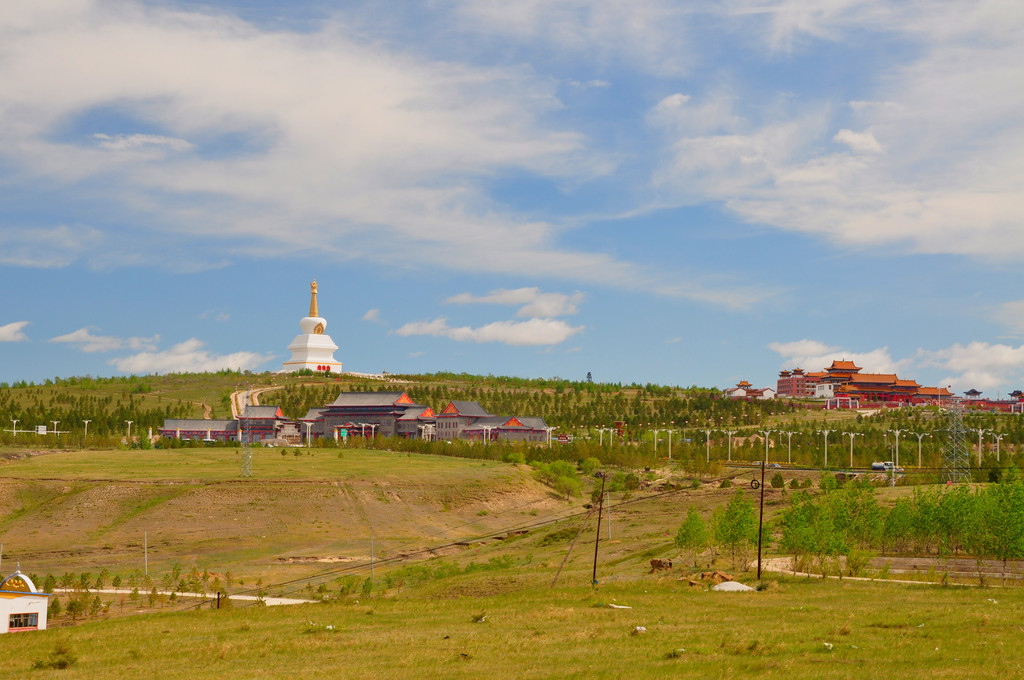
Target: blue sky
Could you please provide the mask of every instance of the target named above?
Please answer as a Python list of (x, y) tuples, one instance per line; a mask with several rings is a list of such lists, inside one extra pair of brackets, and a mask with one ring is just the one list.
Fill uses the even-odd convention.
[(0, 10), (0, 333), (0, 380), (235, 368), (277, 370), (307, 308), (310, 279), (320, 282), (320, 309), (347, 371), (452, 371), (615, 381), (729, 386), (741, 379), (772, 386), (780, 368), (820, 369), (836, 358), (854, 359), (867, 370), (993, 395), (1024, 387), (1024, 6), (1010, 2), (765, 1), (435, 0), (431, 2), (172, 2), (39, 0)]

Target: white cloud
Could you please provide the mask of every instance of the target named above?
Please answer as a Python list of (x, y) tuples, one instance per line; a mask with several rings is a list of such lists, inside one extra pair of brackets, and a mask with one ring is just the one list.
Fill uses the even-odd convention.
[(994, 317), (997, 321), (1005, 325), (1013, 334), (1024, 335), (1024, 300), (1018, 300), (1001, 304), (996, 310)]
[(542, 317), (546, 318), (574, 314), (578, 313), (578, 305), (583, 299), (583, 295), (580, 291), (570, 295), (559, 293), (544, 293), (537, 287), (526, 287), (517, 289), (497, 289), (483, 296), (476, 296), (466, 293), (456, 295), (446, 299), (448, 303), (464, 304), (483, 303), (507, 305), (523, 305), (517, 312), (517, 317)]
[(861, 153), (873, 153), (877, 154), (884, 153), (884, 151), (880, 144), (870, 132), (864, 132), (860, 133), (847, 129), (842, 129), (833, 137), (833, 141), (844, 144), (854, 151)]
[[(789, 50), (796, 36), (843, 42), (855, 31), (872, 32), (897, 45), (914, 45), (913, 55), (869, 74), (864, 96), (843, 106), (824, 95), (791, 94), (777, 106), (753, 106), (739, 93), (705, 93), (699, 96), (672, 95), (650, 109), (648, 122), (663, 131), (668, 152), (652, 179), (664, 198), (678, 204), (719, 203), (744, 220), (824, 237), (843, 247), (885, 247), (888, 252), (947, 253), (1013, 260), (1024, 257), (1024, 236), (1019, 188), (1024, 182), (1024, 89), (1007, 87), (1007, 83), (1024, 81), (1024, 7), (983, 3), (904, 3), (843, 1), (829, 3), (733, 1), (730, 11), (749, 16), (751, 22), (771, 21), (772, 45)], [(716, 107), (725, 123), (717, 126), (695, 112)], [(847, 147), (837, 152), (828, 140)]]
[(155, 350), (160, 336), (119, 338), (111, 336), (102, 336), (93, 334), (97, 329), (93, 327), (84, 327), (70, 333), (52, 338), (49, 342), (58, 343), (65, 343), (77, 345), (80, 350), (87, 353), (104, 352), (124, 349), (139, 350)]
[(130, 356), (112, 359), (108, 363), (114, 366), (123, 373), (137, 374), (193, 372), (213, 372), (221, 370), (254, 370), (273, 358), (273, 354), (262, 355), (257, 353), (244, 351), (225, 355), (215, 355), (204, 349), (204, 342), (193, 338), (162, 352), (142, 352)]
[(31, 322), (25, 321), (8, 323), (0, 327), (0, 342), (25, 342), (29, 340), (28, 336), (23, 332), (23, 328)]
[(369, 310), (363, 315), (362, 320), (367, 321), (376, 322), (380, 322), (380, 310), (375, 308)]
[(218, 322), (226, 322), (230, 320), (230, 314), (226, 311), (222, 309), (211, 309), (203, 312), (198, 316), (202, 320), (211, 319)]
[[(104, 239), (101, 232), (91, 227), (83, 225), (62, 225), (51, 228), (41, 227), (27, 228), (0, 227), (0, 264), (38, 268), (55, 268), (66, 267), (86, 253), (99, 247)], [(0, 159), (4, 155), (0, 151)]]
[(609, 82), (597, 79), (587, 81), (569, 80), (565, 81), (568, 85), (576, 89), (581, 89), (604, 88), (611, 87)]
[(862, 368), (864, 373), (900, 373), (908, 368), (910, 363), (907, 359), (899, 360), (892, 358), (887, 346), (866, 352), (853, 352), (815, 340), (803, 339), (798, 341), (770, 343), (767, 347), (784, 358), (779, 367), (784, 369), (802, 368), (808, 371), (819, 371), (829, 366), (835, 360), (845, 360), (852, 361)]
[[(4, 58), (0, 67), (0, 158), (13, 185), (35, 188), (40, 181), (70, 201), (109, 202), (111, 215), (129, 215), (136, 228), (108, 238), (115, 250), (88, 243), (93, 266), (147, 263), (154, 236), (181, 243), (216, 239), (216, 247), (193, 249), (182, 264), (198, 270), (235, 256), (282, 257), (315, 250), (318, 257), (487, 273), (534, 274), (695, 300), (742, 310), (768, 294), (741, 289), (733, 280), (704, 281), (698, 273), (658, 272), (603, 254), (562, 246), (563, 225), (513, 214), (488, 196), (493, 177), (514, 173), (579, 182), (611, 172), (617, 159), (590, 150), (584, 134), (554, 124), (561, 81), (524, 66), (483, 66), (425, 57), (418, 42), (394, 49), (355, 30), (345, 14), (300, 30), (270, 29), (201, 9), (173, 10), (162, 4), (124, 0), (115, 4), (67, 1), (57, 9), (19, 12), (0, 21)], [(667, 0), (624, 4), (576, 2), (558, 9), (539, 2), (440, 5), (475, 27), (511, 14), (512, 34), (559, 34), (589, 53), (600, 44), (619, 54), (625, 29), (632, 54), (645, 54), (661, 67), (671, 68), (680, 38), (665, 26), (681, 27), (687, 14)], [(60, 245), (53, 250), (0, 248), (0, 263), (63, 267), (81, 253)], [(194, 254), (209, 252), (212, 264)], [(603, 87), (597, 78), (584, 85)]]
[(512, 3), (501, 0), (448, 0), (465, 26), (474, 32), (509, 37), (522, 43), (548, 46), (566, 53), (583, 55), (587, 60), (601, 63), (613, 60), (623, 60), (652, 72), (677, 75), (687, 72), (696, 60), (689, 36), (691, 31), (689, 20), (694, 12), (688, 3), (680, 3), (673, 0), (632, 0), (628, 2), (611, 2), (604, 0), (520, 0)]
[(450, 327), (445, 318), (438, 318), (433, 320), (407, 323), (394, 332), (401, 336), (413, 336), (422, 335), (444, 337), (463, 342), (498, 342), (514, 346), (547, 346), (561, 343), (578, 333), (584, 330), (583, 326), (573, 327), (560, 320), (535, 318), (520, 322), (512, 321), (495, 322), (476, 328), (467, 326), (459, 327)]
[(937, 367), (949, 371), (940, 384), (955, 384), (965, 389), (971, 387), (983, 390), (990, 390), (1003, 385), (1018, 383), (1024, 379), (1024, 345), (1015, 347), (1003, 344), (992, 344), (985, 342), (975, 341), (964, 345), (958, 343), (948, 348), (932, 351), (920, 350), (917, 357), (922, 366)]
[(185, 140), (166, 136), (146, 134), (116, 135), (112, 136), (102, 133), (94, 133), (93, 137), (99, 141), (99, 146), (105, 149), (117, 151), (123, 151), (137, 149), (145, 147), (165, 147), (175, 151), (185, 151), (193, 148), (192, 144)]

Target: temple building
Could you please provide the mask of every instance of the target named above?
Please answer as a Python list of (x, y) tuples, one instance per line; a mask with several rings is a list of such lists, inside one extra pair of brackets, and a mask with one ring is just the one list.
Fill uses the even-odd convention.
[(50, 594), (38, 591), (31, 579), (20, 571), (20, 568), (0, 582), (0, 633), (4, 633), (46, 629), (48, 607)]
[(307, 369), (321, 373), (342, 371), (342, 363), (334, 359), (333, 352), (339, 348), (325, 332), (327, 320), (319, 316), (317, 298), (317, 284), (315, 280), (311, 283), (311, 298), (309, 315), (300, 320), (301, 333), (295, 337), (288, 347), (292, 354), (291, 358), (283, 364), (283, 371), (291, 372)]
[(843, 408), (869, 404), (883, 404), (890, 405), (939, 403), (952, 397), (953, 393), (946, 388), (925, 387), (913, 380), (899, 378), (896, 374), (884, 373), (862, 373), (862, 368), (847, 360), (834, 360), (830, 366), (819, 372), (805, 372), (800, 368), (780, 371), (778, 382), (778, 395), (795, 398), (809, 398), (826, 399), (831, 403)]

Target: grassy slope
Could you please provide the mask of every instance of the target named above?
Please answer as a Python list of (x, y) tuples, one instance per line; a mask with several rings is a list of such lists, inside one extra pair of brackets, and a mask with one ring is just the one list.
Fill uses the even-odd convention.
[(122, 573), (140, 566), (143, 532), (148, 533), (150, 567), (157, 572), (172, 563), (260, 576), (283, 558), (299, 556), (341, 557), (360, 560), (367, 557), (370, 524), (375, 532), (377, 557), (482, 534), (534, 516), (562, 512), (566, 505), (532, 479), (526, 469), (494, 462), (348, 449), (341, 458), (336, 451), (315, 450), (281, 455), (275, 449), (255, 452), (252, 479), (239, 479), (239, 452), (222, 449), (186, 449), (166, 451), (58, 452), (0, 463), (0, 531), (7, 558), (19, 558), (35, 573), (108, 569)]
[[(477, 677), (494, 673), (516, 677), (660, 677), (673, 672), (695, 677), (1017, 677), (1023, 669), (1016, 641), (1024, 590), (923, 587), (781, 578), (764, 594), (717, 594), (688, 587), (673, 575), (648, 575), (648, 559), (675, 555), (671, 536), (690, 503), (709, 510), (734, 492), (708, 487), (655, 497), (614, 498), (613, 540), (601, 545), (598, 591), (589, 588), (593, 522), (573, 550), (556, 589), (548, 587), (568, 550), (569, 538), (554, 527), (536, 528), (525, 535), (458, 546), (424, 565), (483, 563), (504, 556), (513, 566), (385, 587), (399, 567), (378, 564), (375, 592), (306, 606), (164, 613), (95, 620), (38, 634), (6, 636), (0, 643), (0, 678), (26, 676), (33, 661), (45, 661), (59, 641), (80, 659), (58, 677), (293, 677), (299, 667), (309, 676), (378, 677)], [(62, 452), (8, 462), (0, 468), (0, 530), (7, 560), (21, 555), (26, 572), (124, 570), (139, 566), (140, 534), (149, 530), (153, 573), (175, 562), (265, 579), (270, 595), (300, 595), (302, 586), (287, 581), (316, 573), (333, 591), (337, 574), (366, 578), (367, 521), (374, 521), (378, 558), (552, 517), (570, 507), (533, 483), (525, 469), (491, 462), (353, 450), (302, 455), (258, 451), (253, 480), (238, 480), (236, 452), (198, 449), (157, 452)], [(358, 564), (283, 564), (279, 556), (346, 555)], [(768, 510), (783, 507), (782, 492), (769, 492)], [(336, 626), (339, 632), (306, 632), (310, 623)], [(631, 605), (630, 611), (597, 606), (608, 601)], [(630, 635), (637, 625), (648, 628), (643, 635)]]
[[(547, 568), (523, 568), (507, 575), (463, 578), (425, 592), (303, 606), (162, 614), (92, 623), (70, 629), (10, 636), (0, 651), (0, 678), (26, 677), (33, 661), (47, 659), (59, 641), (78, 657), (78, 663), (58, 675), (63, 679), (139, 677), (293, 678), (297, 670), (310, 677), (380, 678), (385, 677), (448, 678), (510, 677), (523, 678), (664, 678), (668, 674), (686, 677), (869, 678), (1019, 678), (1024, 669), (1017, 639), (1024, 590), (990, 591), (782, 578), (764, 593), (715, 593), (688, 588), (675, 579), (650, 576), (603, 585), (597, 592), (579, 584), (586, 575), (575, 571), (564, 580), (576, 582), (549, 589)], [(338, 632), (310, 632), (310, 623), (334, 626)], [(616, 611), (599, 605), (613, 601), (634, 607)], [(647, 628), (644, 634), (630, 635), (638, 625)]]

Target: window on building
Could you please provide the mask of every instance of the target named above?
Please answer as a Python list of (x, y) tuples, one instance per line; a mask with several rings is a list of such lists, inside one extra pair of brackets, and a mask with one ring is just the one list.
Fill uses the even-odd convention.
[(9, 630), (13, 631), (15, 630), (34, 629), (38, 628), (38, 613), (16, 613), (9, 616)]

